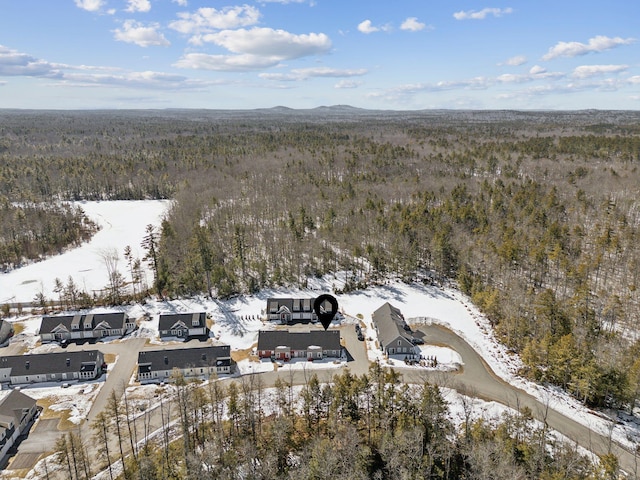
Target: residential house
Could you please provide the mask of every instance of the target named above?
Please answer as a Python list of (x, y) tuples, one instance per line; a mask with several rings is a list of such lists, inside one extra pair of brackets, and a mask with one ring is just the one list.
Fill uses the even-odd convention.
[(8, 452), (15, 444), (18, 438), (29, 430), (38, 412), (38, 408), (34, 399), (17, 390), (13, 390), (6, 392), (2, 392), (0, 399), (0, 468), (3, 468), (8, 460)]
[(257, 351), (260, 358), (269, 358), (273, 357), (279, 360), (289, 360), (293, 358), (321, 359), (325, 357), (340, 357), (342, 354), (342, 348), (340, 340), (340, 332), (336, 330), (317, 330), (306, 332), (294, 332), (274, 330), (268, 331), (259, 331)]
[(109, 336), (121, 336), (135, 329), (135, 321), (129, 318), (125, 312), (112, 312), (108, 313), (77, 313), (73, 315), (51, 316), (43, 315), (40, 330), (41, 342), (63, 341), (61, 340), (72, 341), (101, 338)]
[(159, 326), (158, 326), (160, 338), (172, 337), (185, 338), (197, 336), (204, 336), (209, 334), (209, 330), (206, 324), (206, 312), (196, 312), (194, 313), (183, 313), (161, 314), (159, 317)]
[(219, 346), (206, 346), (202, 347), (146, 350), (140, 351), (138, 355), (138, 381), (144, 382), (169, 380), (176, 369), (186, 378), (194, 377), (207, 379), (213, 374), (228, 374), (233, 373), (233, 364), (231, 358), (229, 344)]
[(267, 300), (267, 319), (270, 321), (275, 321), (282, 324), (290, 324), (298, 322), (317, 322), (318, 318), (313, 309), (315, 298), (271, 298)]
[(400, 310), (387, 302), (375, 311), (372, 315), (373, 324), (377, 333), (378, 340), (381, 350), (390, 355), (412, 354), (416, 353), (416, 348), (412, 342), (413, 338), (402, 314)]
[(0, 382), (14, 385), (57, 381), (86, 380), (92, 380), (98, 378), (106, 368), (103, 353), (98, 350), (84, 350), (86, 351), (49, 353), (6, 356), (0, 357)]

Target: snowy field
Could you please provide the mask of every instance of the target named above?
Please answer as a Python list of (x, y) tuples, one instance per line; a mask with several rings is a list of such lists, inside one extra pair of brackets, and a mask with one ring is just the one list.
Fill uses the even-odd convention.
[[(390, 281), (385, 285), (338, 296), (339, 308), (346, 319), (334, 322), (331, 329), (358, 321), (366, 326), (366, 336), (372, 336), (371, 313), (387, 301), (401, 310), (408, 322), (432, 323), (446, 326), (463, 338), (480, 354), (499, 377), (531, 394), (545, 404), (604, 435), (609, 435), (612, 423), (588, 410), (565, 393), (529, 382), (516, 375), (522, 364), (517, 356), (509, 353), (494, 337), (488, 321), (463, 294), (454, 289)], [(54, 277), (64, 279), (70, 275), (85, 289), (102, 288), (106, 283), (107, 273), (99, 252), (105, 249), (115, 249), (121, 253), (126, 245), (132, 246), (135, 256), (143, 256), (140, 246), (146, 224), (158, 224), (170, 204), (163, 201), (137, 202), (88, 202), (81, 204), (89, 216), (100, 223), (102, 230), (88, 243), (59, 256), (4, 274), (0, 274), (0, 303), (10, 301), (31, 301), (40, 290), (53, 299), (52, 287)], [(145, 304), (125, 307), (129, 315), (139, 319), (140, 328), (134, 334), (158, 343), (158, 317), (159, 313), (206, 311), (212, 321), (212, 340), (230, 345), (233, 351), (249, 351), (256, 346), (258, 330), (276, 327), (261, 320), (268, 297), (287, 296), (315, 296), (343, 286), (339, 276), (320, 279), (309, 279), (309, 289), (280, 289), (264, 290), (252, 296), (239, 296), (225, 301), (211, 300), (203, 296), (166, 302), (149, 299)], [(462, 364), (464, 360), (452, 349), (423, 345), (423, 356), (435, 356), (441, 366)], [(12, 341), (24, 341), (28, 349), (33, 348), (37, 339), (34, 335), (39, 327), (39, 317), (23, 317), (12, 319), (23, 324), (25, 330)], [(634, 448), (629, 439), (640, 438), (637, 427), (615, 424), (613, 435), (615, 440)], [(239, 367), (241, 374), (270, 370), (275, 367), (271, 362), (240, 360)], [(304, 362), (289, 362), (281, 368), (341, 368), (344, 362)], [(368, 348), (375, 359), (375, 337)], [(125, 272), (123, 260), (120, 269)], [(142, 320), (146, 314), (150, 320)]]
[[(148, 201), (91, 201), (74, 203), (83, 209), (89, 218), (98, 224), (101, 228), (90, 241), (79, 247), (66, 252), (6, 273), (0, 273), (0, 303), (32, 302), (36, 294), (41, 292), (49, 299), (56, 299), (58, 295), (53, 292), (55, 278), (59, 278), (65, 284), (70, 275), (78, 287), (90, 293), (94, 290), (101, 290), (108, 282), (107, 270), (101, 253), (115, 249), (120, 257), (119, 270), (125, 275), (126, 266), (123, 254), (125, 246), (130, 245), (134, 258), (143, 258), (144, 252), (140, 245), (148, 224), (159, 225), (164, 214), (170, 205), (170, 201), (162, 200)], [(153, 279), (147, 270), (149, 285)]]

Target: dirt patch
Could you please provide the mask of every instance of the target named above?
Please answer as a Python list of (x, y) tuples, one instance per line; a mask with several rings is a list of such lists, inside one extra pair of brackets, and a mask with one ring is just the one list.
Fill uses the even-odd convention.
[(108, 364), (115, 363), (116, 359), (116, 355), (111, 353), (105, 353), (104, 356), (104, 361)]
[(252, 355), (251, 353), (257, 344), (248, 349), (240, 350), (236, 350), (231, 352), (231, 358), (236, 362), (247, 359), (251, 361), (258, 362), (260, 361), (256, 355)]

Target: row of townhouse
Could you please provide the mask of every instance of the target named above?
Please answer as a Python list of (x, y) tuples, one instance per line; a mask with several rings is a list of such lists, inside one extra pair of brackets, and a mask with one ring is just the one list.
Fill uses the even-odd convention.
[(318, 318), (313, 308), (314, 306), (315, 298), (269, 298), (267, 301), (267, 320), (283, 324), (289, 324), (299, 322), (317, 322)]
[(106, 369), (103, 353), (97, 349), (73, 352), (56, 352), (48, 353), (4, 356), (0, 357), (0, 384), (17, 385), (35, 383), (80, 380), (92, 380), (101, 376)]
[(272, 358), (287, 361), (294, 358), (306, 358), (310, 360), (326, 358), (327, 357), (337, 358), (342, 356), (343, 350), (340, 337), (340, 332), (336, 330), (317, 330), (306, 332), (294, 332), (275, 330), (268, 330), (264, 331), (259, 331), (257, 349), (258, 356), (261, 358)]
[(196, 378), (207, 379), (214, 375), (230, 374), (234, 372), (234, 365), (231, 358), (230, 345), (219, 345), (188, 348), (157, 349), (140, 351), (138, 355), (138, 361), (137, 380), (143, 383), (150, 382), (159, 382), (171, 380), (178, 371), (185, 379)]
[(74, 341), (101, 338), (111, 336), (122, 336), (134, 330), (136, 326), (135, 321), (123, 312), (112, 312), (108, 313), (93, 313), (53, 316), (46, 315), (42, 317), (40, 332), (41, 342), (64, 341)]
[[(131, 318), (124, 312), (112, 312), (108, 313), (91, 313), (67, 315), (43, 316), (40, 328), (41, 341), (45, 343), (52, 342), (92, 340), (112, 336), (122, 336), (132, 331), (136, 328), (135, 320)], [(175, 337), (184, 339), (192, 337), (208, 336), (209, 330), (206, 324), (206, 312), (198, 312), (194, 313), (172, 313), (159, 315), (159, 338), (165, 338)]]
[[(6, 356), (0, 357), (0, 384), (17, 385), (48, 382), (84, 381), (93, 380), (101, 376), (106, 370), (103, 353), (98, 349), (73, 352), (59, 352)], [(208, 378), (213, 374), (229, 374), (234, 372), (229, 345), (185, 348), (141, 350), (138, 356), (138, 381), (167, 381), (177, 368), (185, 378), (199, 377)]]

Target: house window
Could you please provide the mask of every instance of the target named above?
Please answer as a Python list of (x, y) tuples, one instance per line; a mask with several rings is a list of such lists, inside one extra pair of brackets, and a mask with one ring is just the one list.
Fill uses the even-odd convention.
[(397, 343), (398, 346), (402, 345), (401, 344), (401, 340), (398, 340)]

